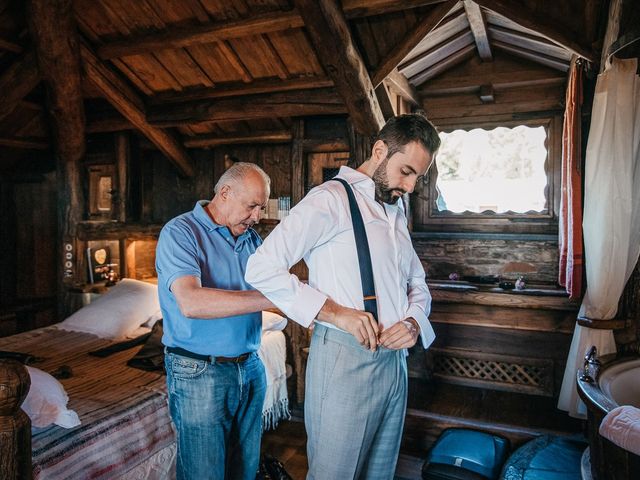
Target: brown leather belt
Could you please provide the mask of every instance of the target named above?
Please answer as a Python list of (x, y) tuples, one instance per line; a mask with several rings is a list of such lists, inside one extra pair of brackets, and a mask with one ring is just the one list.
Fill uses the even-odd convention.
[(248, 359), (251, 354), (251, 352), (244, 353), (236, 357), (214, 356), (198, 354), (179, 347), (166, 347), (166, 352), (179, 355), (198, 360), (206, 361), (212, 363), (218, 362), (219, 363), (242, 363)]

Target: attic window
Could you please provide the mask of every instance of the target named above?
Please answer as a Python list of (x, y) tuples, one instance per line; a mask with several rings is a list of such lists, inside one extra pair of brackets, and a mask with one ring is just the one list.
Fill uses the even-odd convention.
[(412, 199), (414, 231), (492, 233), (557, 234), (558, 222), (562, 127), (562, 115), (554, 115), (549, 117), (499, 121), (487, 120), (469, 124), (438, 125), (442, 143), (435, 162), (422, 184), (418, 185)]
[(436, 159), (437, 173), (436, 188), (437, 192), (436, 207), (439, 212), (466, 213), (525, 214), (545, 213), (547, 206), (547, 199), (545, 193), (547, 186), (547, 175), (545, 168), (547, 157), (547, 132), (543, 126), (532, 126), (520, 125), (513, 128), (501, 127), (486, 130), (481, 128), (440, 133), (442, 144)]

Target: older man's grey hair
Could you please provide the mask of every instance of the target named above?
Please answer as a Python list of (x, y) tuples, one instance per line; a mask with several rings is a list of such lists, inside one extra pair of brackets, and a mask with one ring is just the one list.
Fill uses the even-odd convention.
[(225, 171), (216, 184), (214, 188), (214, 193), (217, 194), (221, 189), (225, 185), (233, 186), (239, 182), (252, 171), (258, 173), (263, 179), (266, 189), (270, 192), (270, 178), (262, 168), (255, 164), (247, 162), (238, 162), (233, 164), (230, 168)]

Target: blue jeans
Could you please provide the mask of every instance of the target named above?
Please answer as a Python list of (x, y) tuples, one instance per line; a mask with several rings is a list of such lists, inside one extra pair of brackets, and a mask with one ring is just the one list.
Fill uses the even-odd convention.
[(262, 424), (262, 410), (266, 389), (266, 380), (264, 366), (255, 352), (244, 363), (211, 363), (165, 352), (165, 357), (170, 413), (177, 432), (178, 453), (177, 458), (177, 480), (193, 480), (254, 479), (259, 465)]

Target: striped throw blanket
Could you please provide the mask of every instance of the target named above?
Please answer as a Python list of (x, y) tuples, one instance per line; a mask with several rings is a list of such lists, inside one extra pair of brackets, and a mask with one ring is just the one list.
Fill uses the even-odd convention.
[[(91, 356), (86, 353), (108, 346), (111, 342), (85, 333), (64, 331), (52, 326), (0, 339), (0, 350), (27, 352), (44, 360), (32, 366), (51, 373), (64, 365), (71, 367), (72, 377), (60, 380), (69, 396), (68, 408), (78, 413), (82, 423), (78, 427), (67, 429), (53, 426), (34, 433), (32, 440), (32, 451), (34, 479), (101, 479), (126, 478), (128, 473), (174, 443), (175, 437), (168, 410), (165, 377), (157, 373), (131, 368), (125, 364), (137, 351), (138, 347), (101, 358)], [(270, 398), (274, 404), (265, 405), (265, 415), (270, 422), (277, 423), (277, 418), (289, 415), (286, 406), (286, 386), (283, 393), (281, 371), (285, 366), (282, 359), (282, 367), (274, 368), (279, 378), (271, 378), (271, 389), (275, 389)], [(269, 344), (273, 343), (276, 350), (281, 350), (284, 338), (265, 342), (260, 353), (264, 360), (268, 358)], [(274, 363), (267, 359), (264, 363)]]

